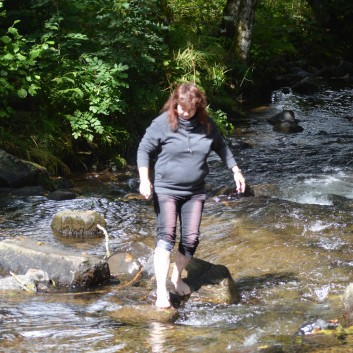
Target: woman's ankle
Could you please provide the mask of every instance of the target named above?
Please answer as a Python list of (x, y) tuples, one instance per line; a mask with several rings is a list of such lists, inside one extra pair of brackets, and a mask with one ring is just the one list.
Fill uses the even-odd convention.
[(155, 304), (158, 308), (167, 308), (171, 307), (169, 292), (166, 290), (157, 290), (157, 298)]

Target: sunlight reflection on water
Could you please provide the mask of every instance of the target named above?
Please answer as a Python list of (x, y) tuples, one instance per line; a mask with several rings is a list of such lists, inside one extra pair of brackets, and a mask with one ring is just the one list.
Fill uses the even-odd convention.
[(321, 176), (319, 177), (311, 177), (296, 179), (293, 180), (290, 184), (283, 187), (279, 196), (278, 197), (285, 200), (292, 201), (305, 204), (333, 205), (332, 195), (341, 196), (348, 199), (353, 199), (353, 183), (344, 180), (345, 176), (341, 177), (335, 176)]

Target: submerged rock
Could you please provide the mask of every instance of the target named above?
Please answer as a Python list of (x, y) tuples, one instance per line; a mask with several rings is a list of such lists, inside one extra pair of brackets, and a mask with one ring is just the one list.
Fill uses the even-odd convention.
[(321, 319), (317, 319), (317, 320), (307, 323), (301, 326), (297, 332), (298, 335), (309, 335), (319, 333), (323, 331), (324, 330), (332, 330), (338, 327), (339, 325), (337, 321), (326, 321)]
[(147, 322), (155, 321), (160, 322), (173, 322), (177, 320), (179, 316), (178, 312), (175, 308), (163, 309), (159, 309), (152, 305), (145, 304), (143, 305), (129, 305), (123, 306), (115, 310), (111, 311), (107, 313), (110, 317), (123, 323), (130, 324), (143, 324)]
[(269, 197), (275, 197), (279, 195), (280, 195), (280, 189), (278, 185), (272, 184), (260, 184), (256, 185), (253, 185), (252, 187), (254, 191), (255, 196), (258, 197), (264, 196)]
[(137, 274), (141, 267), (141, 264), (135, 259), (131, 253), (114, 253), (107, 259), (109, 266), (111, 275), (114, 276), (121, 275), (129, 275), (133, 276)]

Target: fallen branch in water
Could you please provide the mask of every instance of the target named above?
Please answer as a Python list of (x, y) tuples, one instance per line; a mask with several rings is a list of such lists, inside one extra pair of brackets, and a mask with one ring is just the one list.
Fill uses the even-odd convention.
[(143, 266), (141, 265), (139, 270), (132, 280), (131, 280), (128, 282), (124, 284), (119, 285), (114, 288), (114, 290), (117, 289), (119, 289), (127, 287), (131, 285), (140, 278), (141, 275), (143, 270)]
[[(143, 271), (143, 267), (142, 264), (138, 272), (134, 277), (134, 278), (126, 283), (119, 285), (113, 288), (113, 290), (125, 288), (131, 285), (140, 278), (141, 275)], [(106, 293), (109, 291), (106, 289), (101, 289), (103, 290), (89, 291), (74, 293), (63, 293), (60, 295), (79, 296), (79, 295), (96, 294)]]
[(20, 285), (24, 290), (31, 293), (35, 293), (37, 291), (34, 289), (30, 289), (27, 285), (27, 284), (22, 281), (16, 274), (10, 271), (10, 275), (14, 277), (14, 278)]
[(98, 228), (103, 231), (103, 234), (104, 232), (106, 243), (105, 241), (106, 249), (106, 254), (104, 258), (108, 258), (110, 257), (109, 242), (109, 236), (105, 228), (103, 227), (99, 224), (97, 224), (97, 228)]
[[(119, 289), (125, 288), (131, 285), (135, 282), (141, 277), (143, 270), (143, 266), (141, 265), (138, 272), (137, 273), (131, 280), (126, 283), (114, 287), (114, 290)], [(106, 245), (106, 254), (104, 258), (105, 259), (110, 257), (109, 244), (109, 236), (105, 228), (98, 224), (97, 223), (97, 228), (98, 228), (103, 231), (104, 235), (105, 235)], [(65, 294), (71, 295), (75, 294), (73, 295), (89, 294), (93, 292), (79, 292), (81, 293), (67, 293)], [(99, 293), (103, 293), (107, 291), (105, 290), (100, 290), (98, 291), (94, 291), (93, 294)]]

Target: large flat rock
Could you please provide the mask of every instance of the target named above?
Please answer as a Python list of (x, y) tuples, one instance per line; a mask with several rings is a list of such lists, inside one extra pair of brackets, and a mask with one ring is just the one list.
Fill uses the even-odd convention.
[(160, 322), (170, 323), (175, 321), (178, 319), (179, 315), (178, 311), (174, 308), (166, 309), (159, 309), (152, 305), (131, 305), (123, 306), (118, 309), (106, 312), (111, 318), (123, 323), (136, 325), (137, 324), (144, 324), (151, 321)]
[(28, 239), (16, 238), (14, 239), (6, 239), (0, 242), (0, 268), (6, 271), (18, 274), (24, 274), (30, 269), (40, 269), (47, 272), (51, 280), (55, 281), (56, 285), (74, 288), (85, 288), (97, 286), (107, 281), (110, 277), (109, 263), (94, 256), (83, 254), (68, 250), (62, 250)]

